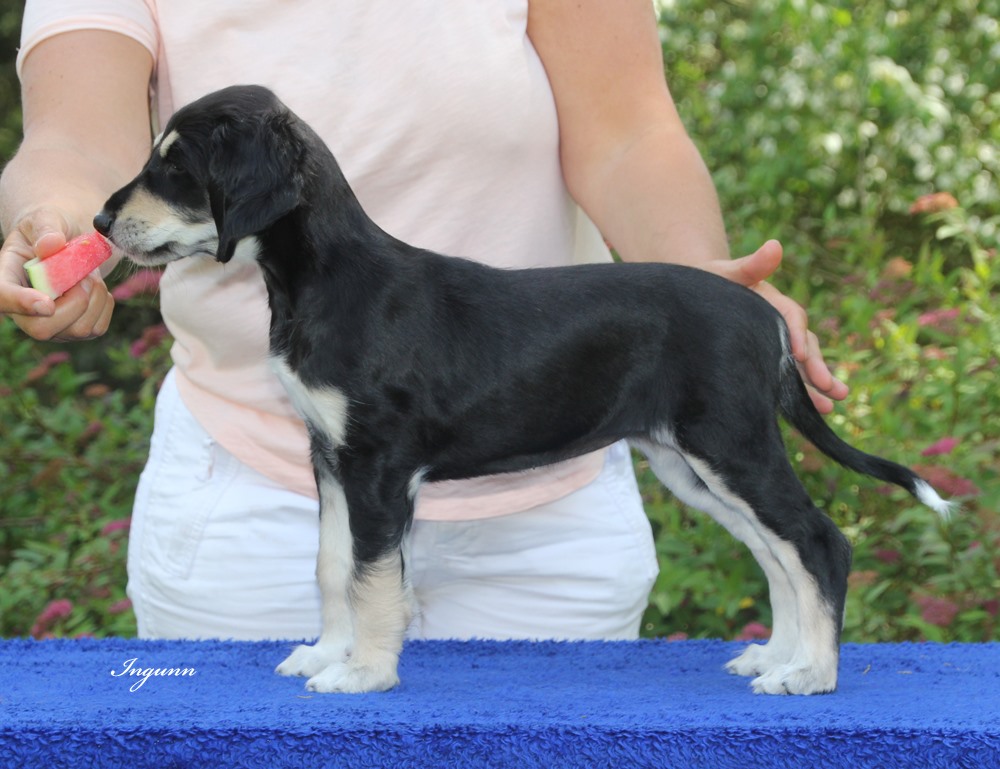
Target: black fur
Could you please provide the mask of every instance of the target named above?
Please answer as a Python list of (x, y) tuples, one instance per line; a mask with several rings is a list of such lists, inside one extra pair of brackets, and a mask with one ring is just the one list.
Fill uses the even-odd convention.
[[(836, 437), (814, 409), (788, 350), (787, 335), (781, 316), (754, 292), (706, 272), (664, 264), (613, 264), (530, 270), (502, 270), (413, 248), (385, 233), (365, 215), (324, 142), (269, 92), (259, 87), (233, 87), (207, 96), (178, 111), (165, 130), (178, 136), (163, 157), (156, 149), (138, 179), (111, 197), (94, 224), (138, 261), (184, 257), (194, 247), (167, 243), (142, 253), (116, 238), (116, 223), (138, 188), (157, 196), (194, 221), (212, 217), (218, 242), (196, 247), (225, 263), (243, 240), (254, 237), (270, 300), (270, 350), (310, 392), (336, 390), (350, 403), (343, 440), (306, 414), (320, 488), (344, 488), (353, 540), (355, 634), (369, 623), (357, 588), (368, 570), (398, 552), (413, 513), (412, 479), (434, 481), (521, 470), (583, 454), (626, 437), (683, 478), (660, 477), (691, 500), (706, 500), (711, 512), (774, 566), (768, 576), (801, 574), (814, 582), (818, 613), (832, 619), (823, 649), (801, 650), (812, 641), (788, 639), (796, 654), (758, 690), (823, 691), (832, 688), (827, 677), (802, 672), (819, 660), (834, 666), (850, 561), (849, 543), (811, 501), (788, 464), (775, 415), (780, 411), (825, 453), (850, 467), (917, 492), (917, 477), (903, 467), (855, 450)], [(395, 681), (349, 685), (342, 671), (313, 686), (324, 691), (384, 688)], [(814, 587), (793, 584), (797, 616), (805, 623)], [(292, 671), (315, 675), (328, 662), (350, 668), (353, 640), (342, 660), (304, 663)], [(742, 663), (735, 672), (769, 673)], [(786, 556), (779, 543), (790, 543), (796, 555)], [(332, 502), (322, 499), (324, 517)]]

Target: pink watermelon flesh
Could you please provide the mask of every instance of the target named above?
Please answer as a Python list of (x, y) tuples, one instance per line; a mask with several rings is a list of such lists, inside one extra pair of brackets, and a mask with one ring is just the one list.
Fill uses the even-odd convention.
[(54, 299), (60, 296), (79, 282), (109, 258), (111, 254), (111, 246), (97, 231), (71, 239), (63, 249), (44, 259), (35, 258), (26, 263), (24, 268), (33, 287)]

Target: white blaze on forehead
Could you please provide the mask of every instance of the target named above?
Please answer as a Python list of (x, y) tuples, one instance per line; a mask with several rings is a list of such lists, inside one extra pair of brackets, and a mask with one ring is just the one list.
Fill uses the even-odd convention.
[(179, 136), (178, 132), (175, 129), (165, 136), (159, 141), (158, 152), (161, 158), (165, 158), (172, 144), (177, 140)]

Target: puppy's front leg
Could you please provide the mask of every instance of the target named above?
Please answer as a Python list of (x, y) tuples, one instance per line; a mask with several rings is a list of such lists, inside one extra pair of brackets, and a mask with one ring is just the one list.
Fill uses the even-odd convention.
[(350, 600), (351, 585), (355, 568), (347, 502), (342, 485), (328, 469), (319, 469), (317, 475), (320, 503), (320, 535), (317, 574), (322, 599), (322, 633), (316, 645), (300, 645), (275, 671), (281, 675), (313, 677), (335, 664), (345, 662), (351, 654), (354, 642), (354, 625)]
[(352, 600), (354, 607), (355, 628), (354, 644), (347, 659), (330, 665), (307, 681), (308, 690), (320, 692), (360, 692), (385, 691), (399, 684), (397, 668), (406, 628), (412, 616), (410, 596), (404, 585), (400, 550), (398, 548), (373, 562), (359, 565), (359, 570), (354, 583)]
[[(404, 572), (402, 545), (413, 510), (414, 485), (410, 481), (412, 473), (404, 471), (395, 472), (386, 465), (379, 467), (363, 459), (360, 451), (344, 458), (339, 468), (342, 474), (349, 515), (350, 538), (352, 543), (352, 580), (348, 596), (353, 610), (353, 644), (346, 660), (334, 663), (312, 677), (306, 686), (315, 692), (363, 692), (388, 690), (399, 683), (397, 667), (406, 629), (412, 616), (412, 597)], [(324, 623), (335, 616), (324, 616)]]
[[(388, 690), (399, 683), (397, 667), (405, 633), (412, 615), (412, 596), (404, 578), (401, 542), (412, 511), (412, 498), (401, 499), (392, 494), (385, 495), (382, 485), (370, 485), (375, 473), (362, 471), (357, 474), (366, 480), (340, 483), (331, 471), (321, 466), (317, 473), (321, 502), (321, 522), (317, 574), (322, 596), (322, 634), (315, 646), (302, 645), (277, 669), (280, 674), (310, 676), (306, 686), (310, 691), (354, 693)], [(401, 484), (385, 483), (385, 488), (394, 489)]]

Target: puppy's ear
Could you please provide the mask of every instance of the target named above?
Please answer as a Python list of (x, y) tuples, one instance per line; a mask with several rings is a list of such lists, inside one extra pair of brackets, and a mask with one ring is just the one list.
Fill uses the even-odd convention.
[(210, 206), (219, 233), (219, 242), (216, 260), (227, 263), (232, 257), (239, 240), (264, 230), (295, 209), (300, 203), (303, 184), (299, 160), (301, 156), (300, 142), (285, 116), (277, 115), (236, 123), (224, 123), (214, 130), (208, 187)]

